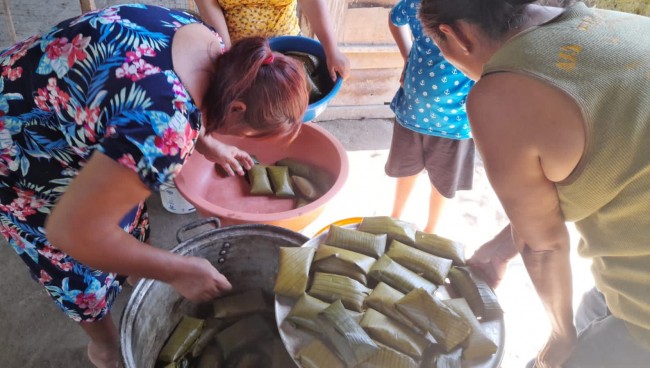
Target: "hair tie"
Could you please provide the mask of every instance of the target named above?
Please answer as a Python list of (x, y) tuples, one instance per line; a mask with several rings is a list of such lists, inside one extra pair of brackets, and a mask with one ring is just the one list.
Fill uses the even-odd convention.
[(263, 60), (262, 64), (265, 65), (270, 65), (274, 60), (274, 55), (272, 52)]

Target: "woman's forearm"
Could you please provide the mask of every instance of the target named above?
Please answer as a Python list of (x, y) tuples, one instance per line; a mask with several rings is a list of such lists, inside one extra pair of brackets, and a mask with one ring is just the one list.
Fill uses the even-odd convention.
[(307, 19), (311, 27), (318, 39), (321, 43), (326, 52), (330, 52), (338, 48), (334, 32), (329, 13), (329, 8), (324, 0), (299, 0), (300, 9)]
[(201, 17), (206, 23), (214, 28), (221, 37), (227, 49), (231, 47), (231, 42), (224, 13), (217, 0), (195, 0)]

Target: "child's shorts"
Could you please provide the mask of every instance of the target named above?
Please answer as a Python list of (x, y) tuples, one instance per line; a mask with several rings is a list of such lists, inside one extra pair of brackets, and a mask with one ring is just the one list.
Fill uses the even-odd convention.
[[(121, 290), (126, 277), (115, 274), (93, 269), (81, 263), (47, 243), (36, 240), (43, 236), (25, 238), (21, 237), (9, 222), (5, 222), (3, 217), (2, 232), (10, 244), (28, 267), (33, 278), (43, 286), (60, 309), (76, 322), (90, 322), (101, 319), (109, 312), (112, 305)], [(141, 203), (128, 213), (119, 224), (121, 228), (142, 242), (146, 241), (149, 235), (149, 222), (145, 204)]]
[(453, 198), (458, 190), (472, 190), (474, 169), (475, 147), (472, 139), (458, 140), (422, 134), (411, 130), (404, 127), (394, 120), (392, 141), (385, 169), (386, 174), (391, 177), (404, 177), (416, 175), (426, 168), (431, 183), (445, 198)]

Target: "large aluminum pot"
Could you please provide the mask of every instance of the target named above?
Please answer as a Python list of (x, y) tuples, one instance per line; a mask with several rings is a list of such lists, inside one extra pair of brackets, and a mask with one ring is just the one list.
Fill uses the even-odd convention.
[[(260, 287), (272, 299), (275, 279), (278, 269), (278, 256), (280, 247), (297, 247), (309, 240), (305, 235), (273, 225), (257, 224), (238, 225), (220, 228), (218, 218), (209, 218), (188, 225), (180, 229), (177, 234), (180, 244), (171, 251), (185, 255), (202, 257), (211, 261), (219, 271), (227, 277), (233, 286), (233, 290), (238, 292)], [(120, 337), (122, 357), (125, 368), (153, 368), (158, 354), (164, 343), (184, 314), (195, 314), (200, 306), (183, 298), (167, 284), (152, 280), (142, 280), (135, 288), (124, 310), (120, 323)], [(213, 222), (217, 228), (182, 241), (182, 236), (192, 229), (207, 222)]]

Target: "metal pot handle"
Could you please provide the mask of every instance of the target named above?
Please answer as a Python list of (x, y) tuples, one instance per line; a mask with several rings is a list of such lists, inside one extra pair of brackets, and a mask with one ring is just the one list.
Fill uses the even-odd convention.
[(210, 223), (214, 224), (214, 228), (218, 228), (221, 227), (221, 221), (216, 217), (208, 217), (210, 218), (199, 219), (182, 226), (177, 230), (176, 237), (178, 243), (182, 243), (185, 239), (183, 237), (185, 233), (200, 226)]

